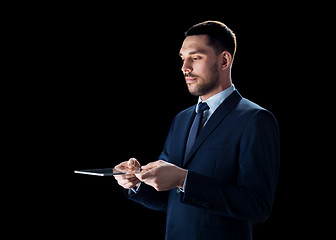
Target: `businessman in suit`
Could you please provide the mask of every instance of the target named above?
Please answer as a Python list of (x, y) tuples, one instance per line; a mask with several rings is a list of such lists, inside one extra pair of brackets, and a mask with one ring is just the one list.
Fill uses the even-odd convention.
[(158, 161), (152, 162), (142, 167), (136, 159), (132, 158), (115, 166), (133, 169), (141, 167), (142, 171), (129, 175), (114, 176), (124, 189), (127, 197), (153, 210), (167, 211), (166, 228), (166, 240), (200, 240), (207, 239), (245, 240), (252, 239), (252, 223), (265, 221), (271, 212), (279, 174), (279, 133), (276, 119), (269, 111), (242, 97), (232, 84), (231, 69), (236, 49), (236, 36), (225, 24), (215, 21), (207, 21), (192, 26), (186, 33), (180, 52), (183, 63), (182, 69), (189, 92), (199, 98), (197, 104), (181, 112), (174, 118), (163, 149)]

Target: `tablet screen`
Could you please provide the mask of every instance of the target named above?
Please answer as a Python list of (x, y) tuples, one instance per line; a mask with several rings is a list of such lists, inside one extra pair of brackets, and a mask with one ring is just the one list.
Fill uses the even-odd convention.
[(73, 171), (78, 174), (82, 174), (100, 176), (110, 176), (117, 175), (132, 174), (141, 172), (141, 167), (140, 169), (136, 168), (135, 169), (123, 168), (124, 169), (118, 168), (118, 170), (114, 168), (104, 168), (100, 169), (95, 169), (77, 170)]

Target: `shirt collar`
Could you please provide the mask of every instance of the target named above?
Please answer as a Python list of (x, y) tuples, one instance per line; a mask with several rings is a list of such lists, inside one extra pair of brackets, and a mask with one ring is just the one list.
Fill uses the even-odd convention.
[[(231, 86), (224, 90), (211, 97), (205, 101), (204, 102), (208, 104), (209, 108), (209, 111), (212, 113), (216, 110), (223, 101), (235, 90), (235, 86), (232, 84)], [(199, 105), (202, 101), (200, 96), (198, 99), (198, 102), (196, 108), (196, 113), (198, 108), (198, 103)]]

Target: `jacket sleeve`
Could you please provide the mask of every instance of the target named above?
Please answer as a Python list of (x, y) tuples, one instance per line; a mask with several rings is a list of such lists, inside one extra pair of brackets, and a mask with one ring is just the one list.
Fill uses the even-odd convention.
[(265, 221), (270, 214), (276, 189), (278, 179), (280, 160), (280, 143), (278, 126), (276, 121), (272, 114), (265, 110), (258, 110), (250, 119), (246, 125), (240, 141), (239, 162), (239, 170), (236, 184), (232, 185), (227, 184), (223, 185), (217, 179), (210, 177), (201, 175), (195, 172), (189, 171), (186, 183), (185, 192), (181, 194), (181, 202), (201, 208), (205, 208), (214, 213), (239, 219), (246, 219), (258, 222)]
[[(148, 208), (152, 209), (153, 210), (165, 211), (167, 207), (168, 203), (168, 191), (159, 192), (154, 189), (153, 187), (149, 186), (144, 183), (141, 183), (140, 187), (136, 193), (135, 193), (131, 190), (125, 190), (125, 195), (132, 200), (141, 204)], [(160, 160), (163, 160), (168, 161), (169, 151), (169, 147), (171, 135), (175, 119), (174, 120), (170, 128), (163, 150), (159, 157)]]
[(136, 202), (141, 204), (146, 207), (153, 210), (160, 211), (165, 211), (167, 207), (168, 197), (168, 192), (163, 191), (161, 192), (156, 191), (155, 189), (150, 186), (143, 183), (141, 183), (140, 187), (136, 193), (135, 193), (130, 190), (124, 190), (125, 192), (126, 197)]

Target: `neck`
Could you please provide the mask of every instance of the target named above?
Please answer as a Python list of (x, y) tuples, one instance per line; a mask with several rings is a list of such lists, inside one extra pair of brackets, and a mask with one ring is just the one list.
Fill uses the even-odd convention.
[(204, 95), (200, 96), (200, 97), (202, 101), (206, 101), (206, 100), (222, 91), (223, 91), (228, 88), (232, 85), (232, 81), (230, 77), (228, 80), (220, 82), (222, 83), (220, 84), (215, 88), (211, 91)]

